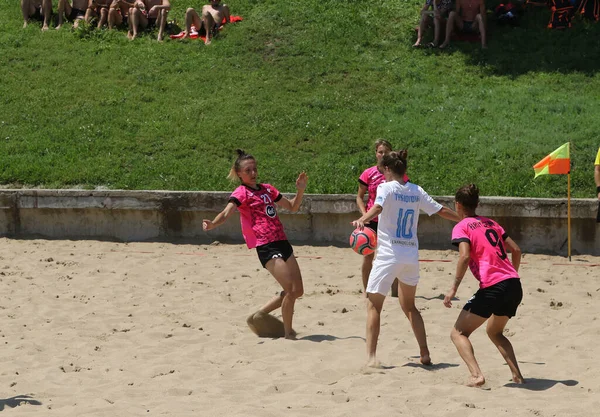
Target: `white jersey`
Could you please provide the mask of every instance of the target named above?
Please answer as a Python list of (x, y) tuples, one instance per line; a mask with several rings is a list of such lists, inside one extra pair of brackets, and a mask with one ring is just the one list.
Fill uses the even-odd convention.
[(420, 209), (431, 216), (442, 209), (442, 205), (431, 198), (420, 186), (411, 183), (401, 184), (397, 181), (381, 183), (378, 187), (374, 204), (381, 206), (383, 210), (379, 217), (376, 260), (385, 262), (404, 263), (418, 262), (418, 247), (417, 228)]

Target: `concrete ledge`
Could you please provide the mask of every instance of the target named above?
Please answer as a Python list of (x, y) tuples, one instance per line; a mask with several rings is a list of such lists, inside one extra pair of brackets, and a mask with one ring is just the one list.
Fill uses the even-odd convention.
[[(230, 192), (121, 191), (45, 190), (0, 190), (0, 235), (14, 237), (35, 235), (50, 238), (108, 238), (126, 241), (190, 238), (206, 243), (214, 239), (235, 242), (242, 242), (239, 221), (234, 219), (207, 234), (202, 231), (201, 219), (213, 217), (226, 205)], [(478, 213), (498, 220), (526, 252), (567, 254), (567, 199), (543, 199), (488, 197), (482, 199)], [(313, 243), (329, 245), (345, 245), (352, 228), (350, 222), (358, 217), (354, 195), (306, 195), (299, 212), (294, 214), (281, 210), (280, 214), (291, 243)], [(595, 222), (598, 204), (596, 199), (576, 199), (571, 201), (572, 253), (600, 255), (600, 228)], [(450, 234), (453, 224), (436, 216), (429, 217), (423, 214), (419, 218), (420, 247), (434, 249), (449, 248)], [(453, 207), (453, 197), (434, 197), (442, 204)]]

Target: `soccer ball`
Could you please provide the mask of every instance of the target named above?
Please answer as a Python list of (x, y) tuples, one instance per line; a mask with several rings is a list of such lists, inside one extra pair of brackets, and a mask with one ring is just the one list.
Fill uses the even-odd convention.
[(357, 253), (361, 255), (367, 255), (371, 254), (375, 251), (377, 244), (377, 236), (374, 230), (370, 228), (366, 227), (362, 231), (358, 228), (354, 230), (350, 236), (349, 243), (352, 249)]

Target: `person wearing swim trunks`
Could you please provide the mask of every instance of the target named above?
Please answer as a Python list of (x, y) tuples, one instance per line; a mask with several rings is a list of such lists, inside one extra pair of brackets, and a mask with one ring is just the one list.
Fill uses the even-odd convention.
[[(453, 300), (468, 268), (479, 282), (479, 290), (470, 298), (461, 311), (451, 332), (451, 339), (468, 368), (471, 376), (467, 386), (480, 386), (485, 383), (485, 379), (477, 362), (469, 336), (487, 320), (487, 335), (502, 355), (512, 373), (512, 380), (516, 383), (524, 383), (512, 345), (503, 333), (508, 320), (515, 316), (523, 295), (520, 277), (518, 273), (521, 257), (520, 249), (499, 224), (491, 219), (477, 215), (476, 211), (479, 201), (479, 189), (473, 184), (459, 188), (455, 196), (455, 208), (461, 220), (454, 228), (452, 234), (452, 244), (459, 247), (459, 256), (454, 283), (445, 296), (443, 303), (447, 308), (451, 308)], [(508, 252), (511, 253), (512, 262), (508, 258)]]
[(194, 8), (189, 8), (186, 10), (184, 35), (182, 39), (190, 36), (192, 24), (200, 34), (202, 28), (206, 34), (205, 40), (205, 44), (210, 44), (213, 38), (217, 33), (224, 19), (226, 23), (230, 23), (230, 11), (227, 4), (221, 4), (219, 0), (210, 0), (210, 4), (202, 6), (202, 14), (200, 17)]
[(58, 0), (58, 21), (56, 29), (60, 29), (62, 26), (65, 18), (73, 23), (73, 28), (77, 28), (80, 22), (81, 21), (85, 20), (86, 12), (88, 8), (88, 0), (73, 0), (71, 5), (68, 0)]
[(256, 248), (257, 254), (263, 268), (267, 269), (281, 286), (283, 290), (255, 313), (248, 318), (248, 323), (252, 329), (252, 318), (256, 314), (267, 314), (276, 309), (281, 308), (285, 339), (295, 339), (292, 323), (295, 302), (304, 292), (301, 272), (278, 216), (276, 206), (295, 213), (300, 207), (308, 178), (303, 171), (296, 180), (296, 195), (290, 199), (284, 196), (272, 185), (257, 182), (257, 163), (254, 157), (238, 149), (238, 156), (227, 178), (233, 180), (238, 180), (242, 183), (232, 193), (226, 206), (213, 220), (203, 219), (203, 230), (208, 231), (224, 223), (237, 209), (240, 214), (243, 236), (249, 249)]
[(430, 197), (420, 186), (405, 181), (406, 165), (406, 151), (389, 152), (384, 155), (378, 165), (386, 180), (378, 186), (374, 205), (362, 216), (351, 223), (362, 230), (368, 222), (379, 215), (377, 250), (366, 289), (367, 299), (367, 324), (366, 341), (368, 358), (367, 367), (380, 367), (376, 357), (377, 344), (380, 331), (381, 312), (387, 294), (396, 278), (399, 280), (398, 299), (402, 310), (409, 321), (420, 349), (420, 362), (424, 365), (431, 365), (431, 360), (424, 323), (421, 315), (415, 304), (415, 294), (420, 277), (419, 272), (419, 256), (417, 231), (420, 210), (430, 215), (436, 214), (446, 219), (458, 222), (459, 218), (455, 212), (443, 206)]
[(484, 0), (456, 0), (456, 6), (455, 10), (450, 12), (446, 28), (446, 37), (440, 48), (443, 49), (449, 45), (454, 29), (467, 33), (480, 33), (482, 48), (487, 48), (486, 37), (486, 10)]
[(43, 22), (42, 31), (45, 31), (49, 29), (49, 23), (52, 13), (52, 0), (21, 0), (21, 9), (24, 22), (23, 28), (27, 28), (30, 19), (38, 20)]
[(129, 11), (134, 5), (134, 1), (120, 0), (113, 0), (110, 6), (108, 13), (108, 29), (114, 29), (121, 25), (128, 27), (128, 23)]
[(128, 38), (132, 40), (136, 38), (140, 29), (151, 29), (155, 27), (159, 28), (157, 40), (160, 42), (163, 38), (167, 20), (167, 15), (171, 7), (169, 0), (136, 0), (134, 5), (129, 11), (129, 25)]
[(433, 21), (434, 31), (434, 36), (433, 41), (428, 45), (432, 47), (437, 47), (439, 43), (440, 31), (442, 21), (447, 18), (452, 8), (452, 0), (427, 0), (421, 11), (421, 18), (417, 34), (417, 40), (413, 46), (417, 47), (421, 46), (422, 38), (427, 28)]

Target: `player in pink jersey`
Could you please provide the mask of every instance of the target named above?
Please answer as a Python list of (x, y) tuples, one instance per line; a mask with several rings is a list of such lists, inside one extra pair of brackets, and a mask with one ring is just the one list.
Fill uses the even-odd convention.
[[(452, 244), (459, 246), (459, 256), (454, 283), (442, 302), (449, 308), (468, 267), (479, 282), (480, 289), (469, 299), (460, 314), (451, 332), (451, 338), (463, 360), (467, 364), (471, 377), (467, 385), (472, 386), (481, 386), (486, 382), (477, 362), (469, 336), (488, 319), (487, 334), (507, 363), (512, 373), (512, 378), (515, 383), (524, 383), (512, 345), (502, 333), (509, 319), (515, 315), (523, 294), (518, 271), (521, 258), (521, 251), (517, 244), (509, 237), (501, 226), (493, 220), (479, 216), (475, 212), (479, 202), (479, 190), (473, 183), (458, 189), (455, 198), (456, 211), (462, 220), (454, 227), (452, 234)], [(508, 259), (507, 251), (512, 254), (512, 262)]]
[[(290, 339), (296, 338), (292, 326), (295, 300), (303, 295), (303, 284), (300, 270), (277, 214), (275, 204), (292, 212), (296, 212), (300, 207), (308, 177), (303, 171), (296, 181), (297, 195), (290, 200), (285, 197), (272, 185), (257, 183), (257, 164), (254, 157), (238, 149), (238, 156), (229, 175), (229, 179), (239, 179), (242, 183), (232, 194), (226, 207), (213, 220), (203, 219), (203, 230), (208, 231), (224, 223), (237, 208), (240, 213), (243, 235), (249, 249), (256, 248), (260, 262), (273, 276), (284, 290), (262, 307), (256, 314), (267, 314), (281, 306), (285, 338)], [(252, 328), (252, 315), (247, 321)]]
[[(373, 205), (376, 197), (377, 186), (386, 180), (383, 175), (379, 170), (378, 165), (385, 154), (392, 151), (392, 145), (386, 139), (378, 139), (375, 143), (375, 154), (377, 161), (376, 165), (366, 169), (360, 176), (358, 180), (359, 186), (356, 201), (357, 207), (363, 216)], [(361, 269), (363, 288), (366, 291), (369, 275), (371, 271), (375, 253), (364, 255)], [(377, 233), (378, 219), (377, 217), (364, 226), (371, 228)], [(392, 286), (392, 297), (397, 297), (398, 293), (398, 282), (396, 279)], [(368, 195), (366, 206), (364, 199), (366, 193)], [(408, 179), (405, 174), (406, 182)]]

